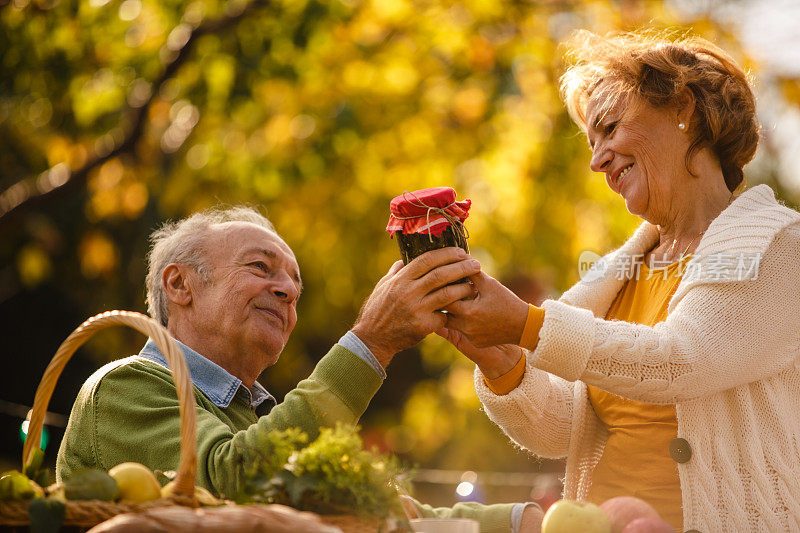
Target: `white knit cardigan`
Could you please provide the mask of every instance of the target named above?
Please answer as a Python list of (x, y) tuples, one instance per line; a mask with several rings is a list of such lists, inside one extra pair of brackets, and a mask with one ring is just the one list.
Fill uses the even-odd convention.
[[(591, 486), (593, 469), (603, 453), (607, 432), (588, 401), (586, 383), (637, 401), (676, 405), (678, 436), (687, 440), (692, 450), (690, 461), (677, 465), (682, 495), (684, 528), (705, 532), (800, 531), (800, 267), (800, 214), (778, 203), (769, 187), (761, 184), (744, 192), (709, 225), (669, 305), (667, 319), (653, 327), (603, 318), (630, 273), (631, 257), (641, 256), (658, 242), (657, 228), (646, 221), (623, 246), (597, 262), (591, 272), (556, 301), (544, 301), (545, 317), (536, 351), (527, 353), (526, 373), (520, 385), (507, 395), (495, 395), (485, 385), (478, 369), (475, 373), (475, 387), (488, 415), (515, 442), (538, 456), (553, 458), (567, 457), (564, 498), (585, 499)], [(761, 259), (744, 274), (719, 267), (730, 258)]]

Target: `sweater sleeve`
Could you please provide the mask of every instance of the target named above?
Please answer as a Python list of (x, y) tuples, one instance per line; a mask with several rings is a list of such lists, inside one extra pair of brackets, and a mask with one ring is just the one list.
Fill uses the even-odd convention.
[(383, 381), (368, 364), (351, 352), (337, 345), (319, 363), (309, 378), (300, 382), (294, 390), (287, 394), (282, 403), (245, 430), (232, 433), (224, 425), (218, 426), (216, 432), (205, 437), (201, 457), (205, 458), (206, 483), (217, 492), (228, 495), (236, 494), (244, 482), (244, 473), (242, 458), (247, 456), (247, 451), (257, 451), (261, 441), (260, 435), (271, 430), (298, 427), (313, 439), (318, 435), (320, 426), (332, 426), (339, 422), (354, 425), (366, 409), (369, 402)]
[(538, 456), (549, 458), (561, 458), (567, 456), (573, 412), (574, 384), (554, 375), (533, 367), (530, 352), (525, 351), (526, 357), (526, 366), (523, 379), (519, 385), (505, 395), (494, 394), (484, 381), (482, 373), (476, 366), (474, 379), (476, 391), (488, 417), (502, 429), (510, 438)]
[(485, 505), (473, 502), (460, 502), (451, 507), (441, 507), (435, 508), (429, 505), (414, 501), (415, 505), (423, 518), (437, 518), (441, 519), (460, 518), (469, 518), (479, 522), (481, 533), (506, 533), (512, 530), (511, 512), (516, 504), (501, 504)]
[(555, 301), (543, 303), (546, 313), (537, 348), (531, 357), (533, 366), (571, 381), (580, 379), (587, 383), (635, 400), (659, 404), (673, 403), (712, 394), (773, 375), (795, 364), (800, 343), (800, 284), (800, 262), (800, 238), (796, 228), (790, 227), (778, 234), (763, 257), (756, 279), (699, 284), (688, 291), (665, 321), (652, 327), (619, 321), (596, 319), (590, 311)]
[(529, 350), (535, 350), (539, 341), (539, 335), (544, 319), (545, 313), (543, 309), (532, 304), (529, 304), (529, 309), (522, 335), (520, 341), (520, 346)]

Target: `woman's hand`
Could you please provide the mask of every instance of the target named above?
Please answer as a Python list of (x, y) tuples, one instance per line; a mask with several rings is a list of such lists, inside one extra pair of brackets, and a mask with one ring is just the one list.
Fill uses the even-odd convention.
[(412, 346), (426, 336), (445, 325), (446, 315), (439, 310), (456, 301), (471, 296), (475, 288), (466, 283), (448, 284), (479, 273), (480, 264), (472, 259), (460, 248), (448, 247), (427, 252), (416, 258), (404, 267), (401, 261), (397, 261), (379, 282), (363, 306), (358, 319), (351, 330), (369, 349), (381, 365), (385, 368), (397, 352)]
[(523, 355), (522, 348), (513, 344), (509, 344), (480, 348), (475, 347), (461, 332), (445, 328), (441, 328), (435, 332), (450, 342), (463, 354), (477, 364), (483, 375), (489, 379), (494, 379), (507, 373), (514, 367)]
[(456, 301), (444, 308), (448, 313), (445, 328), (459, 331), (476, 347), (480, 348), (504, 344), (519, 344), (527, 318), (528, 304), (522, 300), (498, 281), (485, 273), (481, 272), (469, 278), (474, 282), (477, 294), (473, 300)]

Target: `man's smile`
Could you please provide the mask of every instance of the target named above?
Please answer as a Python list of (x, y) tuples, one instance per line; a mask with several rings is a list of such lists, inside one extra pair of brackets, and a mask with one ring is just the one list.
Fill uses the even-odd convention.
[(283, 313), (274, 308), (265, 306), (260, 306), (256, 305), (255, 308), (259, 311), (263, 312), (269, 317), (279, 322), (282, 328), (285, 327), (286, 319)]

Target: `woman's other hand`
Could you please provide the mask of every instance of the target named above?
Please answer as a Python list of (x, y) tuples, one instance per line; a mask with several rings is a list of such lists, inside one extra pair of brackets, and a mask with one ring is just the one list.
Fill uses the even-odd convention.
[(513, 344), (507, 344), (482, 348), (478, 348), (468, 340), (464, 334), (456, 330), (441, 328), (435, 332), (450, 342), (463, 354), (477, 364), (483, 375), (489, 379), (494, 379), (507, 373), (516, 365), (523, 353), (521, 348)]
[(369, 349), (381, 365), (386, 367), (396, 353), (414, 345), (426, 336), (444, 325), (446, 317), (440, 310), (455, 301), (471, 296), (475, 289), (466, 283), (449, 284), (478, 273), (481, 265), (472, 259), (460, 248), (449, 247), (425, 252), (405, 266), (398, 260), (379, 282), (363, 306), (356, 323), (351, 330)]
[(446, 328), (459, 331), (476, 347), (480, 348), (504, 344), (519, 344), (524, 329), (528, 312), (528, 304), (522, 300), (498, 281), (485, 273), (480, 272), (470, 278), (473, 282), (477, 293), (474, 299), (457, 301), (444, 308), (448, 313)]

